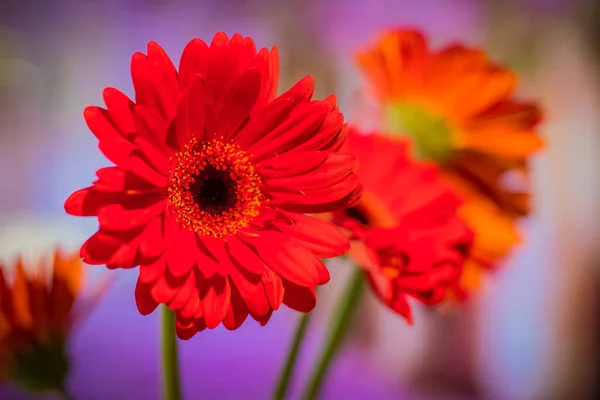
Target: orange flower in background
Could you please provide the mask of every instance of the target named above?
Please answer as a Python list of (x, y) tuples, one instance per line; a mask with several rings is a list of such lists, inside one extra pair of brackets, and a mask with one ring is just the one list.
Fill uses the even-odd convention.
[(320, 259), (345, 254), (350, 243), (335, 226), (305, 214), (327, 212), (346, 207), (360, 194), (354, 157), (338, 152), (348, 132), (334, 95), (321, 101), (313, 100), (314, 82), (309, 75), (277, 98), (278, 62), (277, 48), (257, 50), (252, 39), (218, 33), (209, 45), (195, 38), (184, 49), (178, 71), (160, 46), (152, 42), (148, 46), (148, 55), (137, 53), (132, 57), (132, 75), (135, 91), (135, 103), (113, 87), (103, 91), (107, 109), (89, 106), (83, 113), (90, 129), (99, 140), (100, 150), (116, 165), (99, 170), (93, 186), (73, 192), (64, 205), (71, 215), (98, 217), (99, 229), (80, 249), (84, 262), (116, 268), (140, 267), (135, 296), (140, 314), (153, 312), (162, 302), (175, 312), (177, 336), (187, 340), (200, 331), (223, 325), (228, 329), (238, 329), (249, 315), (264, 326), (281, 304), (302, 312), (312, 311), (316, 303), (316, 287), (329, 281), (329, 272)]
[(476, 233), (471, 262), (467, 264), (459, 295), (463, 295), (478, 284), (481, 267), (491, 267), (521, 240), (515, 224), (517, 219), (530, 214), (530, 203), (528, 158), (544, 145), (536, 130), (541, 119), (541, 112), (536, 104), (514, 99), (517, 82), (516, 74), (507, 69), (492, 63), (482, 51), (454, 44), (439, 50), (431, 50), (422, 34), (411, 30), (392, 30), (382, 35), (372, 47), (358, 55), (358, 63), (369, 79), (372, 88), (379, 102), (386, 133), (411, 138), (415, 156), (438, 163), (459, 192), (467, 199), (460, 212)]
[(408, 142), (376, 134), (364, 135), (351, 128), (346, 142), (342, 150), (355, 155), (359, 164), (358, 175), (363, 187), (363, 195), (355, 206), (333, 213), (333, 222), (347, 230), (351, 239), (351, 249), (349, 254), (364, 271), (375, 294), (387, 305), (412, 323), (412, 312), (407, 299), (411, 297), (427, 305), (436, 305), (444, 299), (448, 290), (455, 288), (463, 270), (463, 265), (471, 246), (472, 234), (467, 225), (456, 213), (461, 201), (453, 192), (451, 186), (440, 178), (437, 167), (430, 163), (418, 163), (411, 160), (408, 154)]
[(35, 271), (25, 267), (20, 259), (10, 267), (0, 264), (0, 382), (9, 381), (34, 392), (55, 391), (64, 392), (66, 379), (69, 368), (69, 361), (66, 352), (66, 342), (75, 324), (90, 311), (105, 290), (102, 284), (94, 294), (85, 298), (81, 297), (83, 279), (81, 261), (78, 255), (66, 256), (57, 251), (50, 266), (43, 264)]

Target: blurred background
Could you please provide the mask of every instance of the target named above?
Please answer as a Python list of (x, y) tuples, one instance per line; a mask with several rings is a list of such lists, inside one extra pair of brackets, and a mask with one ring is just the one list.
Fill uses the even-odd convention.
[[(354, 65), (352, 53), (371, 42), (380, 31), (392, 25), (422, 28), (435, 46), (457, 40), (487, 49), (493, 59), (514, 68), (522, 77), (521, 94), (541, 101), (547, 115), (542, 131), (550, 147), (534, 160), (535, 214), (521, 225), (526, 241), (468, 305), (434, 312), (418, 309), (413, 328), (369, 297), (362, 306), (361, 321), (338, 359), (323, 393), (323, 399), (448, 399), (551, 400), (600, 398), (600, 249), (598, 245), (600, 224), (600, 7), (595, 0), (303, 0), (56, 0), (52, 1), (2, 0), (0, 7), (0, 259), (12, 260), (19, 251), (32, 258), (47, 254), (56, 242), (73, 251), (97, 228), (95, 220), (66, 216), (62, 203), (73, 190), (92, 184), (95, 170), (107, 165), (81, 115), (85, 105), (102, 105), (101, 89), (111, 85), (133, 95), (129, 71), (130, 56), (152, 39), (162, 45), (177, 66), (183, 48), (193, 36), (209, 41), (216, 31), (252, 36), (259, 47), (277, 45), (281, 54), (280, 92), (308, 73), (315, 76), (318, 98), (335, 92), (349, 122), (361, 117), (356, 104), (363, 82)], [(71, 339), (70, 350), (74, 364), (69, 386), (76, 400), (124, 399), (158, 400), (160, 392), (157, 313), (143, 318), (136, 310), (133, 292), (137, 271), (110, 272), (98, 267), (89, 267), (90, 276), (113, 273), (117, 280), (104, 300)], [(282, 309), (264, 329), (251, 321), (233, 333), (222, 328), (203, 332), (180, 346), (185, 399), (268, 399), (299, 315)], [(308, 341), (303, 349), (292, 398), (296, 397), (319, 347), (332, 306), (349, 268), (336, 261), (331, 263), (332, 283), (323, 289)], [(22, 394), (0, 386), (0, 399), (25, 399)]]

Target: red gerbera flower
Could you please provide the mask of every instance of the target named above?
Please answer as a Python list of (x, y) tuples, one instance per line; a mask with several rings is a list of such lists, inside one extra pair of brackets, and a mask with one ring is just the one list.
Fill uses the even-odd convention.
[(438, 176), (438, 171), (434, 165), (415, 163), (408, 158), (407, 142), (375, 134), (363, 135), (351, 129), (343, 151), (356, 155), (359, 165), (358, 174), (364, 189), (361, 199), (355, 206), (333, 213), (333, 221), (350, 232), (352, 247), (349, 254), (364, 270), (372, 288), (381, 300), (412, 323), (412, 313), (407, 300), (408, 295), (428, 305), (438, 304), (443, 300), (447, 290), (457, 284), (472, 241), (472, 234), (464, 221), (456, 215), (460, 200)]
[(314, 85), (312, 77), (306, 77), (281, 96), (275, 98), (278, 76), (278, 57), (276, 48), (257, 51), (252, 39), (234, 35), (230, 41), (224, 33), (218, 33), (209, 46), (199, 39), (192, 40), (183, 51), (178, 73), (165, 52), (155, 43), (149, 42), (147, 55), (135, 53), (132, 60), (132, 76), (135, 89), (135, 103), (112, 87), (103, 91), (107, 109), (88, 107), (84, 114), (89, 127), (99, 140), (100, 150), (117, 166), (100, 169), (94, 186), (74, 192), (64, 205), (68, 213), (80, 216), (98, 216), (100, 228), (81, 248), (81, 256), (89, 264), (105, 264), (110, 268), (129, 268), (141, 266), (135, 296), (141, 314), (149, 314), (162, 302), (175, 311), (177, 335), (185, 340), (206, 328), (215, 328), (222, 322), (227, 329), (237, 329), (249, 315), (264, 325), (282, 303), (298, 311), (308, 312), (316, 305), (315, 287), (329, 281), (329, 273), (319, 258), (333, 257), (348, 251), (348, 240), (334, 226), (301, 213), (325, 212), (343, 208), (359, 194), (354, 157), (337, 153), (345, 138), (347, 130), (333, 96), (321, 101), (311, 101)]

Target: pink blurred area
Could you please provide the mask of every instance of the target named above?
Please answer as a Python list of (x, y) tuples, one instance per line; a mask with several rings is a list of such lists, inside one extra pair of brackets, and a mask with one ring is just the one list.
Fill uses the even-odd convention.
[[(222, 0), (218, 1), (149, 0), (61, 1), (41, 3), (7, 0), (0, 4), (0, 259), (12, 259), (19, 251), (34, 259), (58, 243), (74, 251), (95, 229), (97, 223), (64, 215), (63, 201), (73, 190), (90, 185), (98, 168), (107, 165), (81, 115), (85, 105), (100, 105), (103, 87), (114, 86), (132, 95), (128, 63), (133, 52), (144, 51), (148, 40), (159, 42), (177, 63), (184, 45), (195, 36), (209, 41), (216, 31), (252, 36), (260, 47), (278, 45), (282, 58), (281, 91), (308, 73), (315, 76), (319, 98), (335, 92), (348, 121), (363, 118), (354, 101), (363, 83), (352, 62), (353, 53), (388, 26), (413, 26), (427, 32), (435, 45), (457, 40), (488, 49), (492, 57), (513, 67), (522, 74), (522, 94), (541, 100), (547, 117), (542, 131), (550, 147), (534, 161), (536, 213), (521, 225), (526, 241), (467, 306), (430, 312), (418, 308), (413, 328), (369, 297), (365, 303), (353, 337), (335, 365), (324, 399), (591, 399), (598, 356), (600, 285), (598, 263), (600, 172), (599, 157), (600, 62), (591, 50), (594, 40), (579, 15), (591, 12), (586, 2), (461, 0), (281, 1)], [(135, 271), (120, 272), (104, 302), (74, 336), (71, 348), (75, 368), (69, 383), (77, 399), (159, 399), (157, 316), (140, 317), (134, 303)], [(282, 310), (264, 328), (252, 323), (233, 333), (222, 329), (202, 333), (181, 345), (185, 398), (267, 399), (286, 350), (298, 315)], [(303, 381), (322, 340), (323, 330), (348, 270), (346, 264), (332, 262), (332, 283), (323, 289), (307, 346), (303, 351), (298, 385)], [(0, 388), (0, 399), (24, 398), (8, 388)], [(115, 272), (89, 267), (92, 277)]]

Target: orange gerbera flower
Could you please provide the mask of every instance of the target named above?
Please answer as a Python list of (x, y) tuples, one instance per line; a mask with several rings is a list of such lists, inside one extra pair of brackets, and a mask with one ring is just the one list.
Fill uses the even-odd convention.
[[(410, 30), (392, 30), (381, 36), (373, 47), (358, 55), (358, 63), (370, 80), (380, 104), (385, 128), (390, 134), (410, 137), (414, 143), (413, 148), (417, 157), (439, 163), (461, 194), (468, 199), (460, 212), (475, 231), (476, 235), (471, 264), (466, 266), (463, 282), (465, 288), (476, 286), (479, 279), (480, 266), (490, 267), (520, 240), (515, 224), (516, 219), (530, 213), (530, 197), (527, 179), (529, 172), (527, 164), (528, 157), (541, 148), (544, 142), (535, 131), (542, 117), (537, 105), (513, 99), (518, 79), (513, 72), (491, 62), (482, 51), (453, 44), (440, 50), (430, 50), (422, 33)], [(507, 177), (514, 180), (509, 188)], [(520, 175), (524, 184), (517, 182)]]
[(66, 340), (75, 323), (90, 310), (103, 292), (104, 286), (84, 302), (78, 302), (82, 286), (82, 264), (78, 255), (67, 257), (57, 251), (50, 270), (43, 265), (34, 273), (27, 272), (21, 258), (9, 269), (14, 270), (12, 282), (7, 281), (7, 267), (0, 263), (0, 381), (10, 381), (33, 392), (56, 391), (64, 392), (64, 385), (68, 372), (69, 364), (65, 349)]

